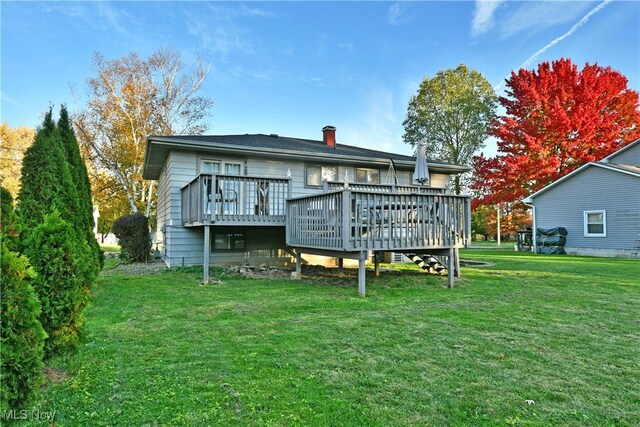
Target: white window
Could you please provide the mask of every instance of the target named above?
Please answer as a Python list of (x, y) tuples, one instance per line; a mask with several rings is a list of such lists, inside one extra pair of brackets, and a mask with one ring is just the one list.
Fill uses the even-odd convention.
[(224, 173), (230, 175), (241, 175), (242, 164), (238, 163), (225, 163), (224, 166)]
[(229, 175), (241, 175), (242, 169), (242, 163), (224, 162), (219, 160), (207, 159), (201, 159), (200, 168), (200, 173), (211, 173), (215, 174), (222, 173)]
[(306, 166), (306, 186), (321, 186), (323, 180), (332, 181), (338, 181), (338, 166)]
[(221, 162), (217, 160), (203, 159), (201, 161), (201, 173), (219, 173), (220, 171), (220, 166)]
[[(218, 176), (217, 180), (205, 180), (207, 198), (203, 198), (205, 212), (209, 214), (213, 212), (217, 214), (238, 214), (242, 209), (241, 203), (242, 197), (241, 192), (242, 188), (239, 180)], [(242, 174), (242, 163), (226, 162), (215, 159), (202, 158), (200, 161), (200, 173), (209, 174), (238, 175)]]
[(380, 177), (379, 170), (373, 169), (356, 168), (356, 183), (376, 184), (380, 184)]
[(595, 210), (593, 211), (584, 211), (584, 237), (606, 237), (606, 210)]

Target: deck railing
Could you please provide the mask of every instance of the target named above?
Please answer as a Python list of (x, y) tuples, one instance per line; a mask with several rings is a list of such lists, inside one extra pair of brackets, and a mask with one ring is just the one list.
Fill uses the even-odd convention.
[(421, 248), (457, 248), (465, 246), (470, 242), (471, 231), (470, 218), (470, 201), (468, 197), (442, 194), (414, 193), (388, 193), (365, 191), (350, 189), (343, 189), (327, 193), (288, 200), (287, 229), (287, 244), (293, 246), (350, 251), (379, 250), (411, 250)]
[[(406, 185), (383, 184), (353, 183), (349, 182), (347, 188), (354, 190), (388, 193), (409, 193), (432, 194), (445, 194), (445, 188), (436, 188), (424, 186)], [(344, 182), (332, 181), (323, 181), (323, 191), (325, 192), (341, 190), (345, 188)]]
[(286, 200), (291, 194), (290, 178), (268, 178), (257, 176), (218, 174), (201, 174), (181, 189), (182, 211), (182, 221), (185, 226), (214, 224), (221, 225), (285, 225), (286, 205)]

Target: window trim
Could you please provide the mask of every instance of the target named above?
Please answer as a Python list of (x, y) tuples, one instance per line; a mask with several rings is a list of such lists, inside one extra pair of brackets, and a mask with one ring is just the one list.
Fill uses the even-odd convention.
[[(606, 210), (588, 210), (583, 212), (583, 219), (584, 233), (584, 237), (607, 237), (607, 229)], [(602, 214), (602, 219), (603, 233), (590, 233), (588, 229), (589, 224), (601, 224), (599, 223), (588, 223), (589, 214)]]

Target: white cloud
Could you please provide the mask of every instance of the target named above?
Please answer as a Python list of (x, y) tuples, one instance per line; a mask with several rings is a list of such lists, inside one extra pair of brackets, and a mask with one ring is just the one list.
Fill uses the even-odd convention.
[(196, 18), (187, 21), (187, 29), (190, 34), (200, 39), (201, 47), (206, 50), (221, 55), (222, 58), (231, 53), (236, 53), (251, 54), (255, 52), (252, 44), (246, 36), (246, 32), (238, 27), (234, 22), (230, 21), (217, 22)]
[(407, 11), (411, 7), (411, 3), (407, 2), (396, 2), (389, 7), (387, 14), (388, 22), (393, 25), (400, 25), (409, 22), (413, 17), (413, 15), (407, 15)]
[(358, 103), (354, 103), (357, 112), (350, 116), (339, 129), (341, 136), (337, 139), (343, 143), (376, 150), (401, 153), (410, 151), (402, 141), (402, 135), (403, 129), (402, 124), (403, 118), (401, 114), (405, 107), (399, 105), (399, 101), (395, 91), (381, 84), (371, 84), (365, 95)]
[(472, 21), (471, 33), (474, 35), (480, 35), (489, 31), (494, 25), (494, 14), (499, 7), (505, 0), (476, 0), (474, 14)]
[[(585, 15), (566, 32), (560, 36), (555, 38), (524, 61), (518, 68), (519, 69), (528, 67), (532, 62), (542, 54), (555, 45), (576, 32), (580, 28), (586, 24), (593, 15), (597, 13), (614, 0), (604, 0)], [(504, 78), (499, 84), (494, 87), (496, 91), (500, 90), (504, 84)], [(510, 78), (507, 75), (505, 79)]]
[(97, 4), (99, 21), (103, 23), (107, 28), (111, 28), (124, 35), (128, 35), (127, 25), (130, 21), (128, 14), (112, 6), (112, 4), (103, 2), (95, 3)]
[(528, 1), (519, 3), (510, 15), (504, 16), (499, 25), (499, 30), (501, 37), (506, 38), (522, 33), (529, 33), (544, 30), (553, 26), (574, 22), (578, 18), (583, 15), (585, 11), (591, 7), (591, 3), (582, 1), (568, 1), (559, 2), (553, 1), (531, 2)]
[(254, 6), (247, 6), (246, 4), (234, 5), (223, 3), (209, 3), (205, 13), (190, 16), (187, 22), (187, 31), (192, 35), (200, 39), (201, 48), (220, 55), (224, 58), (229, 53), (254, 54), (257, 49), (254, 45), (259, 45), (259, 41), (252, 37), (248, 26), (242, 24), (243, 20), (254, 18), (272, 18), (277, 15), (268, 10)]
[(16, 107), (18, 107), (22, 109), (23, 107), (20, 103), (16, 101), (3, 92), (0, 92), (0, 94), (1, 100)]

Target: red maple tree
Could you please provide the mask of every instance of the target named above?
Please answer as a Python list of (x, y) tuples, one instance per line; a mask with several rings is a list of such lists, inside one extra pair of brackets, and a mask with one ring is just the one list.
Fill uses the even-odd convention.
[(539, 63), (537, 70), (521, 69), (507, 80), (507, 97), (500, 97), (499, 102), (506, 110), (506, 114), (495, 120), (490, 133), (498, 139), (498, 156), (492, 158), (478, 157), (474, 159), (475, 178), (472, 188), (480, 195), (479, 204), (490, 204), (519, 200), (536, 191), (588, 162), (599, 160), (630, 142), (640, 137), (640, 113), (637, 92), (627, 87), (628, 81), (625, 76), (609, 67), (587, 64), (581, 71), (568, 59)]

